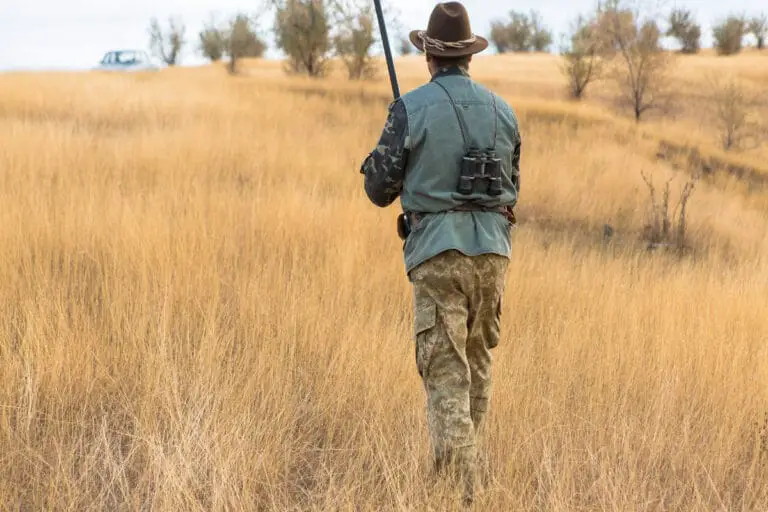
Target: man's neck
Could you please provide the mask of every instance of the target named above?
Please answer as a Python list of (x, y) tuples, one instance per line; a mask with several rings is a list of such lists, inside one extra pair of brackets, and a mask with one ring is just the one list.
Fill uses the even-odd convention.
[(460, 75), (470, 77), (468, 69), (457, 65), (456, 65), (446, 67), (438, 68), (432, 74), (432, 80), (433, 80), (442, 76), (449, 76)]

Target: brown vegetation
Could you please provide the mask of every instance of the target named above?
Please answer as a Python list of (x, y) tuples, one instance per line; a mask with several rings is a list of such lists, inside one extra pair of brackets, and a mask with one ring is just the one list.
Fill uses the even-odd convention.
[[(148, 75), (10, 74), (0, 77), (0, 408), (0, 503), (9, 509), (195, 510), (444, 510), (453, 508), (451, 490), (430, 484), (422, 390), (413, 359), (410, 287), (402, 271), (402, 246), (393, 229), (397, 209), (377, 210), (365, 200), (357, 167), (383, 128), (389, 91), (386, 79), (363, 83), (332, 75), (324, 82), (284, 75), (279, 63), (242, 61), (242, 79), (232, 80), (216, 69), (174, 69)], [(701, 178), (687, 206), (686, 257), (645, 251), (647, 192), (642, 173), (663, 184), (674, 171), (676, 158), (657, 159), (661, 140), (700, 149), (701, 158), (760, 171), (768, 157), (765, 146), (728, 155), (715, 147), (718, 136), (702, 118), (704, 76), (716, 66), (728, 67), (751, 89), (759, 89), (768, 77), (748, 54), (729, 59), (703, 56), (683, 57), (669, 75), (670, 85), (683, 92), (676, 119), (648, 114), (641, 126), (614, 114), (610, 84), (599, 84), (582, 103), (565, 102), (558, 56), (476, 57), (472, 75), (501, 93), (518, 111), (524, 139), (522, 171), (525, 183), (503, 311), (502, 343), (495, 351), (495, 376), (479, 510), (763, 510), (768, 508), (766, 306), (768, 283), (768, 189), (762, 184), (717, 171)], [(398, 62), (404, 92), (426, 80), (422, 58)], [(681, 166), (669, 196), (678, 198), (689, 168)]]

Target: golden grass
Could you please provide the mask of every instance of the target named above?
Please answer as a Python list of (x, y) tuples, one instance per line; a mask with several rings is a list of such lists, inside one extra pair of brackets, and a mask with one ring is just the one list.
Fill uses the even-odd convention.
[[(218, 69), (175, 70), (150, 76), (78, 74), (2, 76), (0, 80), (0, 505), (6, 509), (137, 510), (443, 510), (454, 506), (452, 490), (429, 484), (423, 396), (414, 363), (409, 290), (394, 229), (395, 208), (380, 211), (366, 202), (357, 166), (376, 141), (385, 116), (387, 83), (349, 84), (335, 77), (323, 82), (283, 77), (277, 65), (256, 64), (250, 77), (231, 78)], [(520, 217), (504, 307), (502, 344), (495, 352), (495, 384), (486, 442), (485, 485), (478, 510), (760, 510), (768, 507), (767, 441), (768, 316), (768, 205), (766, 189), (721, 176), (701, 182), (689, 205), (691, 254), (683, 259), (645, 252), (641, 237), (648, 197), (641, 170), (662, 181), (672, 170), (655, 156), (659, 142), (697, 120), (653, 120), (637, 129), (596, 98), (581, 106), (564, 102), (556, 64), (549, 56), (477, 59), (477, 79), (497, 85), (520, 113), (524, 141)], [(417, 58), (399, 63), (405, 90), (425, 78)], [(604, 222), (617, 228), (613, 242), (601, 240)], [(709, 56), (688, 65), (710, 67)], [(739, 156), (759, 163), (760, 152)]]

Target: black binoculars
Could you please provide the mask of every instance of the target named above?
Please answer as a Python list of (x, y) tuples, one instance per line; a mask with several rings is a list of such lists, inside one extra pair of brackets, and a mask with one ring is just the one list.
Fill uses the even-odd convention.
[(465, 155), (462, 160), (460, 178), (458, 188), (459, 193), (465, 195), (469, 195), (473, 193), (476, 180), (486, 182), (486, 193), (491, 196), (498, 196), (502, 194), (501, 161), (493, 150), (485, 150), (471, 149)]

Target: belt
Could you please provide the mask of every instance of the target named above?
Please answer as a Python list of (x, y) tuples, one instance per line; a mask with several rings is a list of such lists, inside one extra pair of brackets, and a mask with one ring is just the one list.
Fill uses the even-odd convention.
[(513, 209), (510, 206), (489, 208), (471, 204), (463, 204), (448, 210), (444, 210), (440, 212), (405, 212), (398, 217), (397, 224), (397, 229), (399, 237), (403, 240), (407, 239), (413, 229), (426, 215), (439, 213), (452, 212), (456, 212), (477, 211), (499, 213), (505, 216), (511, 226), (515, 226), (517, 222)]
[(448, 210), (444, 210), (437, 212), (405, 212), (413, 226), (426, 216), (432, 214), (456, 212), (471, 212), (473, 211), (499, 213), (503, 214), (513, 225), (516, 224), (516, 219), (512, 207), (507, 206), (495, 207), (484, 207), (480, 205), (472, 204), (462, 204)]

